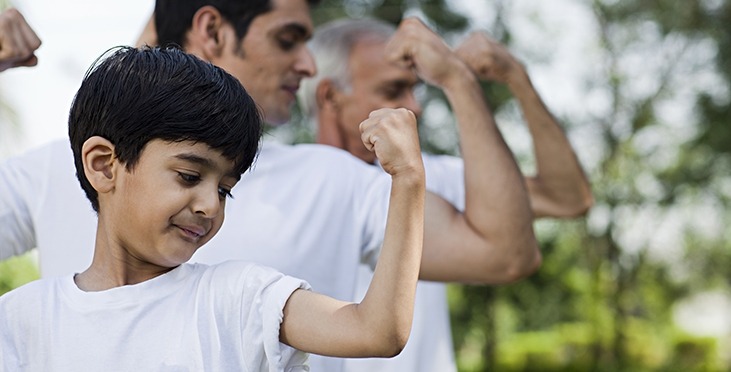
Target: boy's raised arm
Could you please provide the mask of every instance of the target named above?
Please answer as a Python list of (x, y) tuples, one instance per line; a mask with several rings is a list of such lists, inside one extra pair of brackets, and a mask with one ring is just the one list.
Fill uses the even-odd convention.
[(416, 284), (418, 279), (422, 248), (425, 190), (425, 179), (414, 114), (405, 109), (382, 109), (373, 112), (361, 125), (363, 143), (377, 155), (385, 171), (392, 176), (391, 196), (386, 231), (382, 251), (370, 286), (362, 302), (357, 304), (340, 301), (316, 293), (300, 290), (293, 292), (284, 309), (284, 318), (280, 331), (280, 341), (303, 351), (324, 355), (340, 357), (388, 357), (396, 355), (403, 349), (410, 333)]

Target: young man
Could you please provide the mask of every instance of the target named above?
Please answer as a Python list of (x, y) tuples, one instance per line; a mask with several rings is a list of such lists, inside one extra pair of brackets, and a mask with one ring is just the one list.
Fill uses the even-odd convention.
[[(319, 145), (285, 146), (265, 142), (256, 167), (242, 178), (241, 184), (232, 190), (233, 196), (244, 195), (252, 202), (228, 210), (228, 221), (207, 248), (193, 256), (195, 262), (214, 263), (237, 258), (272, 266), (280, 271), (307, 280), (316, 290), (335, 298), (354, 299), (358, 266), (361, 261), (375, 261), (383, 239), (391, 179), (342, 151)], [(471, 128), (470, 141), (464, 143), (466, 205), (462, 214), (443, 199), (427, 192), (424, 248), (420, 279), (482, 283), (508, 283), (532, 273), (540, 264), (540, 255), (532, 229), (532, 218), (526, 190), (514, 159), (497, 131), (480, 124), (489, 120), (489, 113), (478, 104), (483, 99), (476, 78), (463, 79), (469, 67), (458, 61), (440, 39), (417, 20), (407, 20), (403, 31), (396, 35), (391, 57), (418, 69), (421, 75), (441, 85), (454, 85), (465, 107), (463, 120)], [(301, 79), (315, 74), (314, 62), (305, 44), (313, 29), (306, 0), (239, 1), (225, 0), (194, 5), (182, 0), (159, 0), (155, 12), (161, 44), (174, 42), (201, 58), (210, 61), (238, 78), (261, 108), (266, 120), (276, 124), (287, 120)], [(82, 249), (93, 243), (94, 216), (75, 183), (70, 152), (64, 143), (55, 143), (6, 162), (0, 168), (0, 259), (39, 247), (42, 275), (48, 276), (80, 271), (91, 262), (92, 252)], [(342, 360), (311, 357), (312, 370), (341, 371)], [(434, 54), (450, 53), (455, 63), (448, 65), (430, 63)], [(415, 43), (427, 46), (414, 51), (409, 48)], [(503, 175), (495, 184), (493, 174)]]
[[(420, 81), (417, 73), (388, 62), (386, 58), (387, 44), (396, 31), (394, 27), (383, 22), (369, 19), (353, 20), (348, 19), (334, 21), (319, 27), (309, 44), (320, 72), (313, 78), (305, 80), (299, 94), (305, 114), (316, 124), (318, 142), (344, 149), (367, 163), (373, 164), (376, 158), (359, 143), (358, 123), (375, 107), (405, 107), (419, 115), (421, 108), (413, 93), (413, 88)], [(474, 33), (457, 48), (456, 53), (480, 78), (506, 83), (520, 103), (533, 136), (537, 158), (537, 175), (525, 178), (535, 217), (570, 217), (584, 214), (592, 202), (590, 187), (570, 143), (533, 88), (525, 69), (503, 46), (481, 33)], [(445, 286), (439, 283), (419, 282), (412, 337), (404, 352), (394, 359), (353, 359), (346, 362), (347, 371), (456, 371), (452, 346)], [(464, 205), (463, 163), (459, 158), (424, 154), (424, 160), (429, 188), (458, 207)], [(359, 296), (366, 292), (371, 276), (371, 269), (361, 268)], [(448, 63), (448, 54), (434, 56), (439, 63)], [(460, 132), (470, 131), (458, 122)], [(450, 99), (450, 104), (457, 109), (461, 106)], [(494, 126), (490, 120), (483, 125)], [(445, 91), (448, 98), (455, 96)]]
[(422, 244), (425, 183), (414, 114), (404, 109), (375, 111), (362, 124), (364, 145), (375, 152), (392, 178), (390, 209), (383, 249), (370, 291), (360, 304), (342, 302), (307, 290), (307, 283), (262, 266), (236, 260), (219, 265), (185, 264), (193, 254), (216, 234), (224, 221), (224, 208), (234, 186), (255, 159), (262, 128), (258, 109), (239, 82), (221, 69), (175, 49), (148, 49), (120, 48), (90, 71), (75, 97), (69, 120), (69, 135), (79, 181), (98, 216), (93, 264), (81, 273), (33, 282), (0, 297), (0, 367), (4, 370), (125, 370), (306, 371), (304, 350), (332, 356), (392, 356), (399, 352), (408, 338)]

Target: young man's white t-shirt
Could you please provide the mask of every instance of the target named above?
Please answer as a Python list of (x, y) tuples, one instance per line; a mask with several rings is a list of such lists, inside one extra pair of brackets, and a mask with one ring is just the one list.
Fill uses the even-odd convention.
[[(362, 259), (380, 247), (384, 236), (391, 182), (390, 176), (341, 150), (321, 145), (291, 145), (265, 144), (252, 170), (246, 173), (232, 191), (234, 199), (227, 201), (224, 224), (218, 234), (195, 254), (191, 262), (213, 264), (232, 259), (240, 259), (272, 267), (281, 272), (308, 281), (316, 291), (341, 300), (355, 299), (356, 272)], [(92, 258), (97, 219), (76, 178), (69, 141), (60, 140), (0, 164), (0, 260), (38, 247), (42, 277), (50, 277), (81, 272), (89, 266)], [(312, 355), (310, 361), (312, 371), (342, 371), (343, 360)]]
[(183, 370), (208, 371), (309, 371), (305, 364), (307, 355), (279, 342), (279, 330), (283, 315), (282, 310), (292, 292), (300, 288), (309, 288), (306, 282), (282, 274), (270, 268), (239, 261), (233, 261), (218, 265), (184, 264), (162, 275), (142, 283), (96, 292), (84, 292), (77, 287), (71, 275), (44, 279), (27, 284), (0, 297), (0, 369), (10, 371), (20, 370), (37, 371), (177, 371)]
[[(446, 283), (419, 281), (417, 287), (411, 333), (405, 348), (398, 356), (389, 359), (375, 358), (363, 358), (345, 359), (345, 372), (401, 372), (408, 371), (431, 372), (453, 372), (457, 370), (451, 331)], [(464, 173), (463, 160), (458, 157), (442, 155), (423, 154), (423, 158), (428, 189), (448, 201), (458, 209), (463, 211), (465, 203)], [(358, 272), (358, 287), (355, 301), (360, 301), (365, 294), (372, 278), (376, 260), (369, 260), (369, 262), (360, 266)]]

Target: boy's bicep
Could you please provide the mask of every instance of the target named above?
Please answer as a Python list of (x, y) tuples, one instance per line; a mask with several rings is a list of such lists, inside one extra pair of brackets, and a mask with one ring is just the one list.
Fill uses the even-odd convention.
[(359, 330), (362, 326), (357, 313), (357, 304), (338, 300), (325, 295), (305, 290), (296, 290), (289, 298), (284, 308), (284, 317), (280, 329), (280, 341), (295, 348), (306, 352), (329, 356), (351, 356), (359, 352), (363, 339)]

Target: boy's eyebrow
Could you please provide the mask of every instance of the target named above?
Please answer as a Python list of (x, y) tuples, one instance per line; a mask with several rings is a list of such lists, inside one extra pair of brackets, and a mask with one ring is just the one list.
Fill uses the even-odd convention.
[[(191, 153), (181, 153), (174, 156), (175, 158), (192, 163), (200, 165), (207, 168), (212, 169), (218, 170), (218, 167), (211, 159)], [(225, 176), (234, 178), (238, 181), (242, 176), (236, 172), (231, 168)]]

